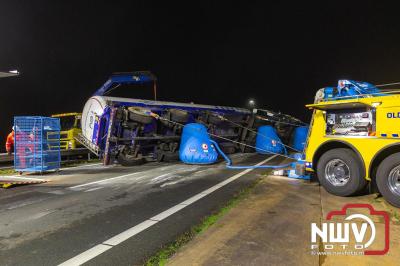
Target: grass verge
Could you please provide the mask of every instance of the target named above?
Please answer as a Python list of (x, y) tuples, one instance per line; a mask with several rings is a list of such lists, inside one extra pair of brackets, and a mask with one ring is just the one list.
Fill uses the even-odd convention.
[(149, 266), (161, 266), (165, 265), (168, 259), (174, 254), (183, 246), (187, 243), (197, 235), (203, 232), (218, 221), (222, 217), (230, 210), (238, 204), (242, 200), (247, 197), (254, 188), (260, 181), (262, 179), (257, 179), (247, 187), (241, 190), (231, 199), (217, 211), (210, 215), (203, 218), (199, 224), (194, 226), (188, 231), (179, 236), (175, 241), (165, 246), (159, 251), (145, 262), (144, 265)]
[(0, 175), (11, 175), (16, 174), (16, 173), (13, 168), (8, 168), (10, 169), (0, 169)]

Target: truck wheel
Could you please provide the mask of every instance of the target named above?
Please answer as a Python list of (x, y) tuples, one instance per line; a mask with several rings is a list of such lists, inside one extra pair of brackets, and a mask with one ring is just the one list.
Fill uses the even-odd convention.
[(234, 154), (236, 152), (236, 148), (232, 145), (229, 143), (220, 143), (219, 145), (222, 151), (226, 154)]
[(326, 152), (321, 156), (317, 164), (317, 172), (318, 178), (322, 186), (330, 193), (339, 196), (349, 196), (353, 195), (361, 190), (366, 186), (367, 182), (364, 176), (364, 170), (362, 165), (356, 154), (352, 150), (344, 148), (336, 148), (338, 149), (333, 149)]
[(391, 204), (396, 207), (400, 207), (400, 153), (396, 153), (389, 156), (382, 161), (379, 166), (377, 172), (376, 177), (376, 181), (379, 191), (387, 201)]
[(153, 117), (149, 114), (150, 110), (145, 108), (139, 107), (130, 107), (128, 108), (129, 114), (129, 119), (143, 124), (148, 124), (152, 123), (153, 119)]
[(162, 152), (164, 153), (157, 154), (157, 161), (159, 162), (163, 161), (164, 162), (174, 162), (179, 160), (179, 153), (177, 152)]
[(118, 163), (122, 165), (123, 166), (134, 166), (138, 165), (143, 164), (144, 160), (143, 161), (143, 157), (139, 156), (140, 157), (135, 157), (131, 155), (120, 152), (117, 158)]
[(175, 122), (182, 123), (186, 123), (188, 121), (189, 117), (189, 113), (186, 111), (178, 109), (169, 109), (168, 111), (170, 114), (170, 119)]

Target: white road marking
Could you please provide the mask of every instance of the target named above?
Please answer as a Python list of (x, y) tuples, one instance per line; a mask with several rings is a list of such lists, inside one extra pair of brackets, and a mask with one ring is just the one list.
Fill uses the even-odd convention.
[(105, 245), (101, 244), (99, 244), (88, 250), (69, 260), (59, 265), (62, 266), (81, 265), (86, 262), (95, 257), (112, 248), (112, 246)]
[(134, 179), (135, 183), (136, 182), (138, 181), (149, 177), (147, 173), (147, 175), (145, 174), (141, 176)]
[(68, 167), (64, 167), (60, 169), (62, 170), (67, 170), (77, 168), (88, 167), (101, 165), (104, 163), (97, 163), (93, 164), (85, 164), (76, 166)]
[[(197, 201), (209, 194), (222, 187), (232, 182), (242, 176), (255, 169), (247, 169), (215, 185), (208, 189), (203, 191), (180, 203), (150, 218), (135, 226), (130, 228), (98, 245), (66, 261), (60, 264), (59, 266), (70, 266), (81, 265), (86, 262), (94, 258), (115, 246), (138, 234), (157, 223), (163, 220), (184, 208)], [(269, 161), (278, 156), (279, 155), (274, 155), (260, 162), (256, 166), (261, 165)]]
[(50, 210), (46, 211), (37, 213), (34, 215), (27, 218), (27, 220), (32, 220), (41, 218), (56, 211), (57, 210)]
[(84, 191), (85, 192), (89, 192), (98, 190), (103, 188), (105, 187), (94, 187), (96, 188), (92, 188)]
[(204, 193), (200, 193), (186, 200), (179, 204), (184, 205), (189, 205), (199, 200), (207, 195), (209, 195)]
[(123, 175), (110, 178), (101, 180), (88, 183), (83, 184), (70, 187), (68, 188), (70, 189), (74, 189), (78, 188), (95, 184), (97, 184), (117, 179), (134, 175), (140, 174), (143, 172), (135, 172), (137, 173), (132, 173)]
[(167, 176), (171, 175), (171, 173), (165, 173), (167, 174), (163, 174), (159, 176), (152, 178), (151, 182), (152, 181), (155, 181)]
[(184, 180), (178, 180), (176, 181), (168, 182), (161, 185), (159, 186), (162, 188), (168, 186), (174, 185), (183, 181)]
[(175, 213), (184, 208), (188, 206), (189, 205), (184, 205), (180, 203), (176, 205), (154, 216), (149, 219), (150, 220), (157, 221), (161, 221)]
[(50, 198), (50, 195), (49, 197), (36, 199), (36, 200), (29, 201), (25, 201), (15, 205), (9, 206), (11, 207), (6, 208), (7, 210), (11, 210), (26, 206), (38, 203), (46, 200)]
[(66, 193), (65, 192), (61, 190), (56, 190), (47, 192), (46, 193), (58, 195), (62, 195)]
[(139, 233), (150, 227), (158, 222), (159, 221), (146, 220), (145, 221), (121, 233), (103, 242), (103, 244), (114, 246), (119, 244)]

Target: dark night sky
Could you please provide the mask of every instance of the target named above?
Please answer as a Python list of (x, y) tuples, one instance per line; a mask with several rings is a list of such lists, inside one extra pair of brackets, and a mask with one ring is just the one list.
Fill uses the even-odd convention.
[(316, 90), (324, 86), (335, 85), (340, 77), (379, 83), (400, 81), (400, 23), (397, 8), (379, 4), (378, 1), (322, 1), (318, 4), (293, 4), (288, 2), (278, 3), (243, 1), (239, 2), (213, 3), (186, 1), (184, 5), (166, 1), (110, 1), (103, 3), (99, 1), (10, 1), (0, 0), (0, 71), (17, 68), (22, 74), (17, 78), (0, 79), (1, 116), (0, 121), (0, 151), (4, 149), (4, 139), (11, 126), (13, 115), (47, 115), (60, 112), (81, 111), (86, 100), (107, 78), (110, 73), (119, 71), (150, 70), (158, 76), (160, 98), (166, 100), (237, 106), (243, 106), (249, 97), (255, 98), (258, 106), (291, 114), (307, 121), (310, 115), (303, 105), (312, 102)]

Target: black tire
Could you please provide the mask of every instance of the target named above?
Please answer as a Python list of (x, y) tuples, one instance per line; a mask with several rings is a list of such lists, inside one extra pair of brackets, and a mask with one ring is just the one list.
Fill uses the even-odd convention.
[(124, 154), (126, 153), (120, 152), (117, 158), (118, 163), (122, 165), (123, 166), (133, 166), (140, 165), (144, 163), (144, 159), (141, 157), (135, 157), (128, 155)]
[(224, 122), (221, 118), (217, 116), (219, 114), (210, 114), (208, 118), (208, 122), (209, 124), (218, 125)]
[(243, 116), (239, 115), (223, 115), (224, 117), (230, 121), (241, 124), (245, 122), (243, 119), (244, 119)]
[(160, 162), (174, 162), (179, 160), (179, 153), (177, 152), (163, 152), (165, 153), (161, 153), (157, 154), (157, 161)]
[(132, 122), (126, 121), (121, 125), (125, 128), (132, 129), (137, 128), (135, 127), (139, 124), (136, 122)]
[(129, 118), (130, 120), (144, 124), (148, 124), (152, 123), (153, 119), (153, 117), (147, 113), (151, 111), (147, 109), (139, 107), (130, 107), (128, 108), (129, 114)]
[(380, 192), (387, 202), (396, 207), (400, 208), (400, 186), (395, 187), (393, 183), (397, 181), (398, 185), (400, 184), (400, 153), (396, 153), (389, 156), (382, 161), (378, 167), (376, 175), (376, 183)]
[(243, 153), (254, 153), (256, 150), (255, 149), (251, 147), (245, 146), (243, 150)]
[(352, 150), (345, 148), (338, 148), (327, 151), (323, 154), (318, 161), (317, 166), (317, 173), (319, 181), (324, 188), (330, 193), (339, 196), (351, 196), (362, 190), (367, 184), (365, 177), (365, 170), (360, 160)]
[(188, 121), (189, 117), (189, 113), (186, 111), (178, 109), (169, 109), (168, 111), (170, 114), (170, 119), (175, 122), (182, 123), (186, 123)]
[(221, 150), (226, 154), (234, 154), (236, 152), (236, 148), (234, 146), (228, 145), (224, 146), (226, 145), (220, 145)]
[(222, 123), (226, 123), (231, 125), (233, 126), (232, 122), (239, 124), (243, 124), (244, 120), (243, 121), (243, 116), (233, 115), (220, 115), (226, 119), (226, 120), (220, 118), (219, 115), (220, 114), (212, 113), (209, 116), (209, 120), (207, 121), (211, 124), (213, 124), (217, 125)]

